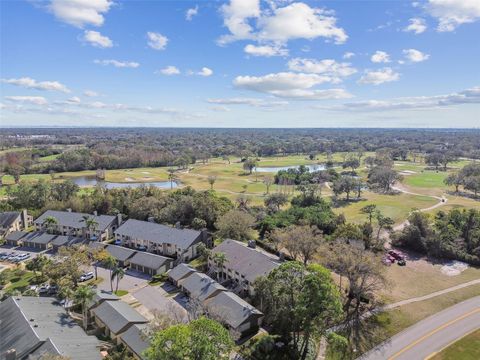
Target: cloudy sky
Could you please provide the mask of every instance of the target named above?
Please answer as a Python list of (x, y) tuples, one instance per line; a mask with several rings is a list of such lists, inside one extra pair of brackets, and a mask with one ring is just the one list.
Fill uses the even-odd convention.
[(0, 2), (0, 126), (120, 126), (221, 127), (480, 127), (480, 0), (366, 1), (339, 1), (240, 0), (220, 1), (19, 0)]

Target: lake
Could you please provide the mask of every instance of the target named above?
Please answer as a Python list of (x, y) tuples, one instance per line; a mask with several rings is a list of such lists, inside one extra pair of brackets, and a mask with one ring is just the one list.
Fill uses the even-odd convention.
[(93, 176), (83, 176), (79, 177), (71, 178), (73, 182), (81, 187), (93, 187), (100, 184), (108, 189), (119, 188), (126, 188), (130, 187), (134, 188), (142, 186), (153, 186), (165, 189), (176, 188), (181, 184), (178, 182), (173, 182), (172, 185), (170, 181), (163, 181), (141, 182), (127, 182), (123, 183), (102, 181), (103, 180), (98, 180)]
[[(274, 167), (257, 167), (256, 170), (258, 172), (263, 172), (276, 173), (281, 170), (296, 169), (297, 169), (301, 166), (298, 165), (293, 165), (295, 166)], [(315, 164), (311, 165), (305, 165), (305, 167), (309, 169), (310, 172), (325, 170), (325, 166), (320, 164)]]

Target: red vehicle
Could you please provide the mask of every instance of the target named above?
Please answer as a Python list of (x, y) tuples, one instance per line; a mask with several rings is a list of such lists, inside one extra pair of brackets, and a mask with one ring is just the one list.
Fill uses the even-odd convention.
[(388, 254), (396, 260), (405, 260), (405, 255), (404, 255), (398, 251), (394, 250), (390, 250), (389, 249)]

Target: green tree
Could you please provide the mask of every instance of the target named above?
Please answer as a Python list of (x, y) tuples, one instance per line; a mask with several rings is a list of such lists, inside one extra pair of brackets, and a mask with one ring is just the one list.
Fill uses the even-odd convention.
[(98, 227), (98, 223), (96, 219), (93, 217), (88, 215), (84, 215), (82, 218), (82, 222), (84, 222), (86, 228), (89, 234), (89, 238), (91, 239), (93, 234), (97, 228)]
[(118, 261), (112, 256), (110, 255), (106, 257), (106, 258), (103, 262), (104, 266), (108, 269), (109, 269), (110, 275), (110, 280), (111, 290), (113, 293), (113, 281), (114, 279), (113, 272), (118, 266)]
[(116, 284), (115, 291), (116, 293), (118, 290), (119, 282), (125, 275), (125, 270), (121, 267), (115, 267), (111, 273), (111, 281), (112, 283), (115, 279), (116, 280)]
[(257, 165), (257, 161), (254, 159), (248, 158), (250, 159), (246, 159), (243, 164), (243, 169), (250, 172), (248, 173), (251, 174), (252, 174), (253, 169), (255, 169)]
[(228, 238), (237, 240), (241, 241), (251, 239), (252, 235), (252, 229), (255, 223), (255, 219), (249, 214), (243, 211), (239, 210), (231, 210), (219, 218), (219, 219), (215, 225), (219, 231), (217, 233), (219, 237), (224, 238)]
[(376, 212), (377, 214), (377, 207), (375, 204), (372, 204), (362, 207), (360, 210), (361, 213), (368, 215), (369, 224), (372, 225), (373, 217), (374, 219)]
[(213, 190), (214, 185), (217, 179), (217, 177), (215, 176), (208, 176), (208, 182), (210, 185), (210, 189)]
[(149, 360), (225, 360), (229, 359), (234, 346), (234, 343), (226, 329), (219, 323), (213, 320), (202, 317), (187, 324), (180, 324), (171, 326), (164, 330), (155, 333), (151, 338), (150, 346), (144, 353), (145, 358)]
[(339, 322), (342, 316), (342, 305), (339, 291), (334, 283), (328, 270), (317, 264), (312, 264), (307, 267), (298, 262), (286, 262), (275, 269), (266, 277), (258, 279), (255, 283), (256, 296), (261, 308), (265, 315), (265, 320), (271, 327), (271, 333), (280, 335), (283, 341), (288, 344), (296, 355), (294, 358), (306, 359), (312, 341), (326, 335), (327, 329)]
[(53, 216), (47, 216), (44, 221), (42, 225), (46, 227), (48, 233), (53, 234), (56, 226), (58, 224), (58, 220)]
[(74, 303), (81, 306), (82, 310), (83, 320), (83, 326), (84, 330), (87, 330), (88, 324), (88, 306), (92, 301), (95, 295), (95, 291), (91, 287), (87, 286), (79, 286), (76, 290), (73, 295)]

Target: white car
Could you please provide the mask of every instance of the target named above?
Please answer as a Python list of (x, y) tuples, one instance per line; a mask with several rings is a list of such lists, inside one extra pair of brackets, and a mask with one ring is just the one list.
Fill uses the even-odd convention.
[(26, 260), (30, 257), (30, 254), (23, 253), (25, 254), (21, 254), (16, 257), (16, 262), (20, 262)]
[(94, 278), (94, 273), (92, 272), (87, 272), (80, 276), (79, 281), (82, 282), (89, 280)]

